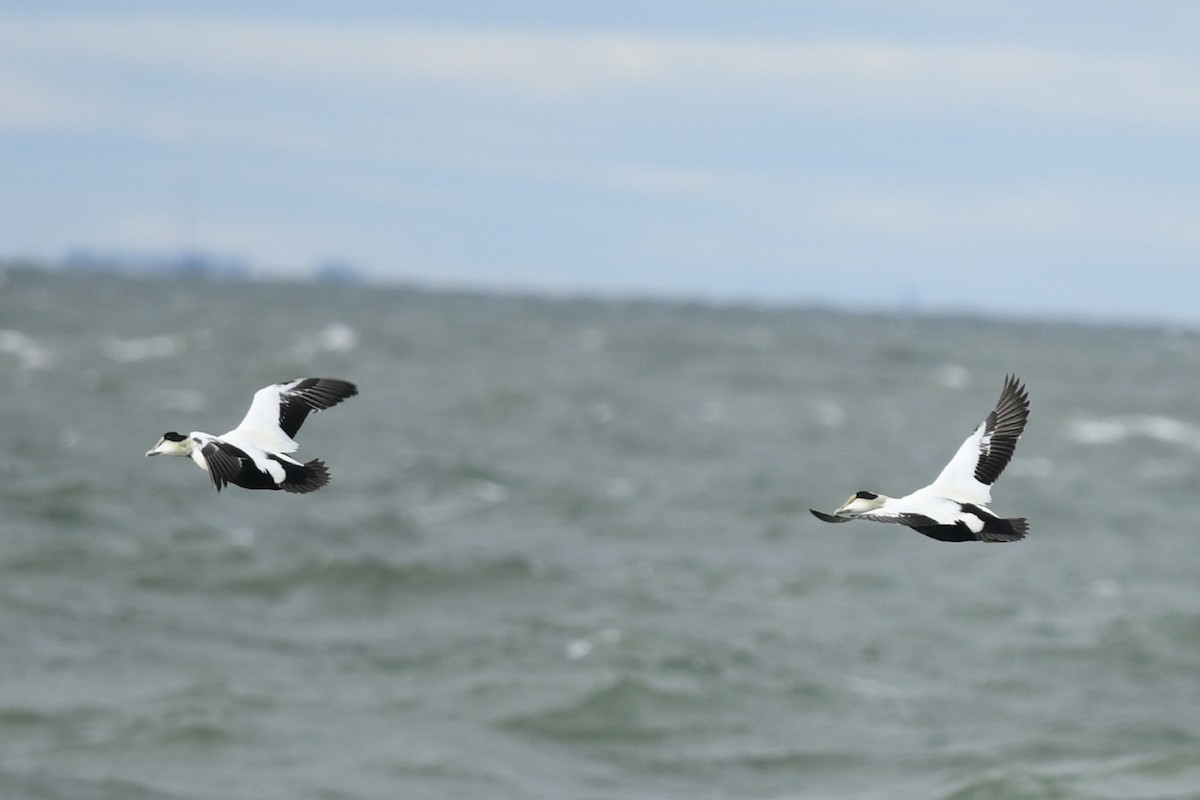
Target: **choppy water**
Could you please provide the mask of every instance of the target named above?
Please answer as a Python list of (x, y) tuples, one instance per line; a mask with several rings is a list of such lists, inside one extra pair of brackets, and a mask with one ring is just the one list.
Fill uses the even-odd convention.
[[(850, 315), (830, 312), (439, 295), (358, 287), (176, 282), (14, 272), (0, 287), (0, 790), (2, 798), (556, 798), (945, 798), (1200, 798), (1200, 337), (1188, 332)], [(857, 488), (900, 494), (929, 480), (989, 408), (1007, 371), (1025, 377), (1032, 394), (1032, 423), (996, 493), (996, 510), (1031, 518), (1030, 539), (1014, 545), (943, 544), (893, 526), (823, 525), (806, 514), (809, 506), (831, 510)], [(223, 431), (237, 423), (255, 388), (305, 374), (354, 379), (362, 395), (306, 423), (300, 456), (327, 460), (335, 481), (314, 495), (214, 490), (190, 462), (142, 457), (165, 429)]]

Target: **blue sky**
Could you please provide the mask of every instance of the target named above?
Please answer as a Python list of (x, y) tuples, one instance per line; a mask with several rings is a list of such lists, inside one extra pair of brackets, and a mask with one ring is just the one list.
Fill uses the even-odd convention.
[(1190, 2), (960, 3), (947, 0), (814, 2), (321, 2), (78, 2), (0, 5), (0, 257), (59, 258), (73, 249), (159, 254), (192, 250), (246, 259), (264, 272), (305, 275), (327, 260), (347, 261), (368, 276), (441, 285), (842, 305), (851, 308), (983, 311), (1005, 315), (1200, 321), (1200, 55), (1200, 6)]

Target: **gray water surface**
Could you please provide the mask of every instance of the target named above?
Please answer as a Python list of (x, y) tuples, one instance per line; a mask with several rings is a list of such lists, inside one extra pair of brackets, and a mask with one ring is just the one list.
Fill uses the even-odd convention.
[[(657, 303), (492, 297), (355, 286), (172, 281), (13, 271), (0, 289), (0, 797), (171, 800), (210, 798), (871, 798), (1200, 798), (1200, 513), (1200, 337), (1191, 332)], [(859, 488), (900, 495), (930, 481), (995, 402), (1007, 371), (1026, 379), (1033, 403), (1029, 428), (995, 493), (994, 510), (1031, 519), (1029, 539), (1010, 545), (941, 544), (895, 525), (822, 525), (806, 509), (831, 510)], [(188, 460), (142, 457), (165, 430), (224, 432), (238, 423), (257, 387), (308, 374), (355, 380), (362, 394), (305, 422), (298, 456), (326, 460), (334, 482), (310, 496), (214, 489)]]

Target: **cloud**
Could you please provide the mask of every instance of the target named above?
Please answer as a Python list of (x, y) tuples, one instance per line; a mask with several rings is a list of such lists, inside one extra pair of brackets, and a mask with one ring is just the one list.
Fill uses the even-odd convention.
[(6, 70), (0, 65), (0, 130), (33, 130), (53, 127), (70, 117), (70, 106), (63, 93), (46, 84), (39, 77), (23, 74), (15, 70)]
[[(804, 109), (805, 113), (858, 118), (924, 118), (937, 116), (1033, 114), (1045, 119), (1167, 125), (1193, 131), (1200, 123), (1200, 73), (1195, 62), (1164, 55), (1122, 54), (992, 42), (969, 43), (888, 38), (785, 39), (547, 30), (441, 28), (395, 23), (271, 22), (247, 18), (165, 16), (34, 18), (9, 15), (0, 21), (0, 85), (28, 98), (57, 91), (49, 106), (82, 105), (95, 115), (107, 98), (143, 91), (149, 76), (173, 76), (192, 81), (235, 81), (245, 90), (297, 90), (317, 94), (361, 97), (446, 91), (548, 102), (583, 102), (620, 96), (631, 102), (666, 102), (691, 114), (703, 114), (705, 105)], [(106, 86), (110, 96), (88, 104), (65, 78), (98, 72), (122, 78)]]
[(1193, 262), (1200, 237), (1191, 214), (1200, 198), (1185, 164), (1200, 123), (1200, 61), (1184, 49), (1084, 49), (1082, 36), (929, 35), (898, 25), (869, 28), (839, 20), (836, 35), (723, 34), (715, 23), (686, 35), (655, 30), (429, 25), (380, 20), (368, 23), (204, 14), (26, 16), (0, 12), (0, 137), (19, 143), (0, 164), (22, 176), (1, 199), (16, 245), (38, 253), (83, 243), (167, 249), (180, 242), (242, 253), (257, 263), (304, 265), (327, 253), (345, 256), (378, 273), (406, 268), (458, 278), (523, 275), (542, 285), (610, 281), (619, 264), (625, 280), (691, 285), (728, 267), (739, 286), (794, 272), (867, 275), (908, 263), (956, 277), (944, 284), (960, 287), (961, 264), (1068, 265), (1079, 274), (1106, 260)]

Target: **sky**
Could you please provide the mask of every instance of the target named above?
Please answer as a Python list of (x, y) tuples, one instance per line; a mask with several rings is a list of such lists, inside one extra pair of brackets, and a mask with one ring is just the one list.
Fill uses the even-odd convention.
[(1200, 3), (1155, 1), (965, 3), (940, 0), (567, 2), (315, 2), (0, 2), (0, 259), (60, 260), (78, 251), (155, 258), (190, 252), (245, 261), (264, 274), (306, 276), (328, 263), (346, 264), (372, 279), (454, 287), (783, 304), (814, 303), (861, 309), (1200, 323)]

